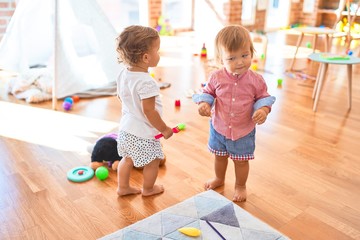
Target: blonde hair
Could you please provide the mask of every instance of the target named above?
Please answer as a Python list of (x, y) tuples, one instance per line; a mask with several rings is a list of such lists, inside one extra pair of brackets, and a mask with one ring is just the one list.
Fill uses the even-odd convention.
[(116, 39), (117, 41), (117, 45), (116, 50), (119, 54), (118, 60), (128, 65), (134, 65), (138, 63), (145, 52), (149, 51), (149, 50), (154, 41), (159, 38), (159, 34), (154, 28), (141, 26), (137, 25), (133, 25), (125, 28), (122, 32)]
[(215, 59), (217, 63), (220, 63), (221, 61), (222, 48), (230, 52), (233, 52), (246, 45), (246, 43), (250, 43), (250, 47), (251, 57), (253, 57), (255, 51), (250, 35), (249, 31), (247, 29), (240, 25), (229, 25), (220, 30), (215, 39), (215, 47), (214, 51), (215, 55)]

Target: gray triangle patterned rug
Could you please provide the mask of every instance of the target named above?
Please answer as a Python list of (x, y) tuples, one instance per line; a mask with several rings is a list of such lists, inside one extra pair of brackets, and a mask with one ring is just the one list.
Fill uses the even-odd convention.
[[(223, 196), (212, 190), (209, 190), (198, 194), (179, 203), (131, 225), (101, 238), (101, 240), (119, 239), (120, 240), (215, 240), (287, 240), (289, 238), (253, 216), (237, 205)], [(195, 228), (200, 230), (200, 235), (194, 237), (186, 235), (177, 230), (183, 228)]]

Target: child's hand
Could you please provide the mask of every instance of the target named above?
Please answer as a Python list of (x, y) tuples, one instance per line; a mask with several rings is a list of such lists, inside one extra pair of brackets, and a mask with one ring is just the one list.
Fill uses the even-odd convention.
[(264, 123), (266, 121), (268, 113), (269, 113), (269, 109), (267, 107), (263, 107), (255, 111), (252, 117), (252, 118), (255, 123), (259, 125)]
[(211, 107), (209, 103), (205, 102), (201, 102), (198, 106), (198, 111), (201, 116), (205, 116), (210, 117), (211, 115)]
[(161, 132), (164, 138), (164, 139), (168, 139), (169, 138), (173, 135), (173, 131), (172, 128), (168, 127), (166, 127), (166, 129), (162, 132)]

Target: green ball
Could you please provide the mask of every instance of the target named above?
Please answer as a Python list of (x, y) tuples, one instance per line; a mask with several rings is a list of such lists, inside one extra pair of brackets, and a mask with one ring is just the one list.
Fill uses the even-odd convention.
[(186, 126), (184, 123), (179, 123), (178, 126), (179, 130), (184, 130)]
[(100, 180), (101, 180), (101, 181), (106, 179), (108, 177), (109, 173), (108, 169), (106, 167), (102, 166), (100, 167), (98, 167), (95, 172), (96, 177)]

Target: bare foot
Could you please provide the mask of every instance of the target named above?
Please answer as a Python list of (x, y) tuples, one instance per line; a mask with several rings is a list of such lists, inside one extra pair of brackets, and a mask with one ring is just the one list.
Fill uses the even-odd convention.
[(214, 189), (223, 185), (224, 185), (224, 180), (222, 180), (218, 178), (213, 178), (215, 179), (211, 179), (207, 181), (204, 185), (205, 190), (207, 190)]
[(160, 160), (159, 166), (163, 166), (165, 164), (166, 160), (166, 155), (165, 158)]
[(150, 196), (162, 193), (163, 191), (164, 193), (164, 189), (163, 185), (154, 185), (152, 189), (142, 190), (142, 195), (145, 196)]
[(117, 171), (118, 165), (120, 161), (118, 160), (117, 160), (113, 162), (111, 168), (115, 171)]
[(139, 194), (141, 193), (141, 189), (132, 187), (128, 187), (128, 188), (119, 189), (118, 187), (117, 194), (120, 196), (122, 196), (134, 194)]
[(246, 201), (247, 195), (246, 186), (235, 185), (235, 192), (233, 197), (233, 201), (236, 202), (242, 202)]

